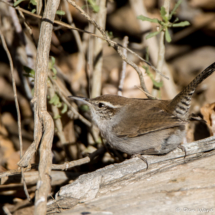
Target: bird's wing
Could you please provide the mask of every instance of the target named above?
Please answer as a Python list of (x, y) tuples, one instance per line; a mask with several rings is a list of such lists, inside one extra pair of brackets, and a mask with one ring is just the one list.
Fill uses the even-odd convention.
[(147, 133), (160, 130), (183, 125), (187, 122), (183, 121), (172, 114), (167, 112), (157, 101), (154, 102), (145, 100), (144, 103), (144, 108), (140, 106), (138, 106), (129, 110), (128, 111), (129, 114), (120, 118), (123, 118), (112, 128), (114, 132), (118, 136), (122, 136), (133, 137), (146, 134)]

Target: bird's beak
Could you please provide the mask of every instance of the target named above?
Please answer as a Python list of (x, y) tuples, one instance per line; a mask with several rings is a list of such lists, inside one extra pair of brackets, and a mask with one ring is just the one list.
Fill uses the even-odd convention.
[(68, 96), (68, 98), (80, 101), (89, 105), (90, 105), (89, 99), (87, 98), (76, 96)]

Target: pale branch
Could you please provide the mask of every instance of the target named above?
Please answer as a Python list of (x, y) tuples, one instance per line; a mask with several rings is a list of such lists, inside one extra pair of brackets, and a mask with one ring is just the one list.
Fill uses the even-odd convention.
[[(52, 156), (51, 151), (52, 144), (54, 133), (54, 126), (53, 119), (47, 111), (47, 87), (49, 60), (49, 55), (52, 35), (53, 25), (55, 17), (56, 12), (60, 2), (60, 0), (48, 0), (44, 10), (44, 12), (41, 25), (37, 51), (37, 56), (35, 68), (35, 83), (34, 100), (33, 98), (34, 105), (35, 127), (34, 140), (39, 140), (40, 144), (39, 150), (40, 154), (39, 171), (39, 179), (37, 183), (37, 189), (35, 199), (35, 205), (34, 214), (38, 215), (46, 213), (47, 198), (50, 191), (51, 183), (50, 175), (51, 173)], [(40, 130), (43, 129), (43, 131)]]
[[(165, 48), (164, 39), (165, 33), (166, 32), (162, 31), (160, 33), (159, 43), (158, 56), (157, 69), (160, 71), (162, 71), (163, 66), (165, 59)], [(164, 6), (166, 13), (166, 17), (170, 16), (169, 15), (170, 0), (164, 0), (163, 6)], [(152, 91), (152, 96), (156, 97), (158, 93), (158, 89), (154, 88)], [(161, 76), (157, 73), (155, 77), (155, 81), (160, 82), (161, 80)], [(167, 30), (168, 32), (168, 29)]]
[[(118, 95), (122, 96), (122, 91), (125, 77), (127, 64), (125, 60), (124, 62), (123, 60), (122, 67), (121, 75), (118, 88)], [(125, 36), (123, 39), (123, 46), (126, 47), (127, 47), (129, 41), (128, 40), (128, 36)], [(127, 58), (127, 50), (125, 49), (123, 49), (123, 53), (126, 58)]]
[[(94, 68), (92, 72), (92, 88), (91, 97), (93, 98), (101, 95), (102, 83), (102, 75), (103, 57), (103, 40), (99, 39), (97, 39), (94, 41), (94, 45), (93, 54), (95, 57), (95, 63)], [(96, 22), (103, 29), (105, 28), (106, 24), (106, 16), (107, 12), (106, 5), (106, 0), (100, 1), (101, 0), (97, 0), (96, 3), (98, 5), (99, 9), (98, 13), (94, 14)], [(101, 31), (97, 29), (96, 29), (95, 33), (99, 35)]]

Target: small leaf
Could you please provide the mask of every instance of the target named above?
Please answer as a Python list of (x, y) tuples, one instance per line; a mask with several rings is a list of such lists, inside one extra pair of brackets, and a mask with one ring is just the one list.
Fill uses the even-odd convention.
[(157, 31), (149, 33), (146, 37), (146, 39), (148, 39), (159, 34), (160, 32), (161, 31)]
[(35, 76), (35, 71), (32, 69), (26, 66), (23, 66), (24, 72), (26, 73), (22, 74), (27, 77), (31, 77), (34, 78)]
[(49, 102), (49, 104), (58, 105), (60, 102), (60, 100), (57, 94), (55, 94), (51, 99)]
[(175, 12), (179, 6), (181, 4), (182, 0), (178, 0), (178, 1), (175, 5), (169, 16), (169, 21), (172, 17), (174, 13), (175, 15)]
[(93, 8), (93, 12), (96, 13), (100, 12), (99, 11), (99, 7), (100, 6), (96, 5), (91, 8)]
[(90, 5), (90, 6), (93, 10), (93, 12), (98, 13), (99, 11), (99, 7), (96, 3), (95, 0), (88, 0), (88, 2)]
[(54, 115), (54, 119), (58, 119), (62, 117), (60, 115), (56, 115), (55, 117)]
[(36, 9), (34, 9), (30, 12), (34, 14), (36, 11)]
[(18, 6), (21, 2), (26, 1), (24, 0), (19, 0), (14, 3), (14, 7)]
[(65, 15), (65, 12), (61, 10), (57, 10), (56, 13), (58, 15)]
[(179, 19), (177, 16), (176, 19), (172, 22), (174, 23), (180, 20)]
[(55, 59), (52, 55), (51, 58), (52, 65), (53, 67), (55, 63)]
[(34, 96), (34, 87), (31, 91), (32, 97)]
[(52, 70), (55, 76), (56, 76), (57, 72), (58, 71), (54, 68), (52, 68)]
[(62, 114), (66, 113), (68, 109), (68, 106), (64, 103), (63, 102), (63, 107), (61, 111)]
[(153, 19), (146, 17), (142, 15), (138, 16), (137, 19), (144, 21), (148, 21), (154, 23), (158, 23), (159, 25), (159, 20), (157, 19)]
[(63, 103), (59, 102), (55, 105), (59, 108), (63, 105), (61, 104)]
[(175, 23), (171, 26), (176, 27), (183, 27), (188, 26), (191, 24), (187, 21), (183, 21), (179, 23)]
[(163, 86), (163, 82), (161, 81), (162, 82), (158, 82), (154, 80), (152, 80), (154, 86), (158, 88), (161, 88)]
[(166, 14), (167, 14), (165, 9), (162, 5), (160, 12), (162, 19), (166, 22), (168, 21), (168, 17), (167, 19)]
[(37, 2), (34, 0), (30, 0), (30, 3), (35, 6), (37, 5)]
[(167, 28), (165, 32), (165, 38), (167, 42), (171, 42), (171, 37), (169, 33), (168, 28)]

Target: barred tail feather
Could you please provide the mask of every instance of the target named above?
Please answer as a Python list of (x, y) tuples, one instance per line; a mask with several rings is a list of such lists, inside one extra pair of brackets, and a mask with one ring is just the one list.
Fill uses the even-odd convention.
[(192, 96), (195, 91), (196, 87), (204, 80), (209, 76), (215, 71), (215, 62), (212, 64), (203, 71), (186, 87), (173, 99), (169, 105), (169, 110), (176, 116), (183, 120), (187, 120), (189, 115), (189, 110)]

